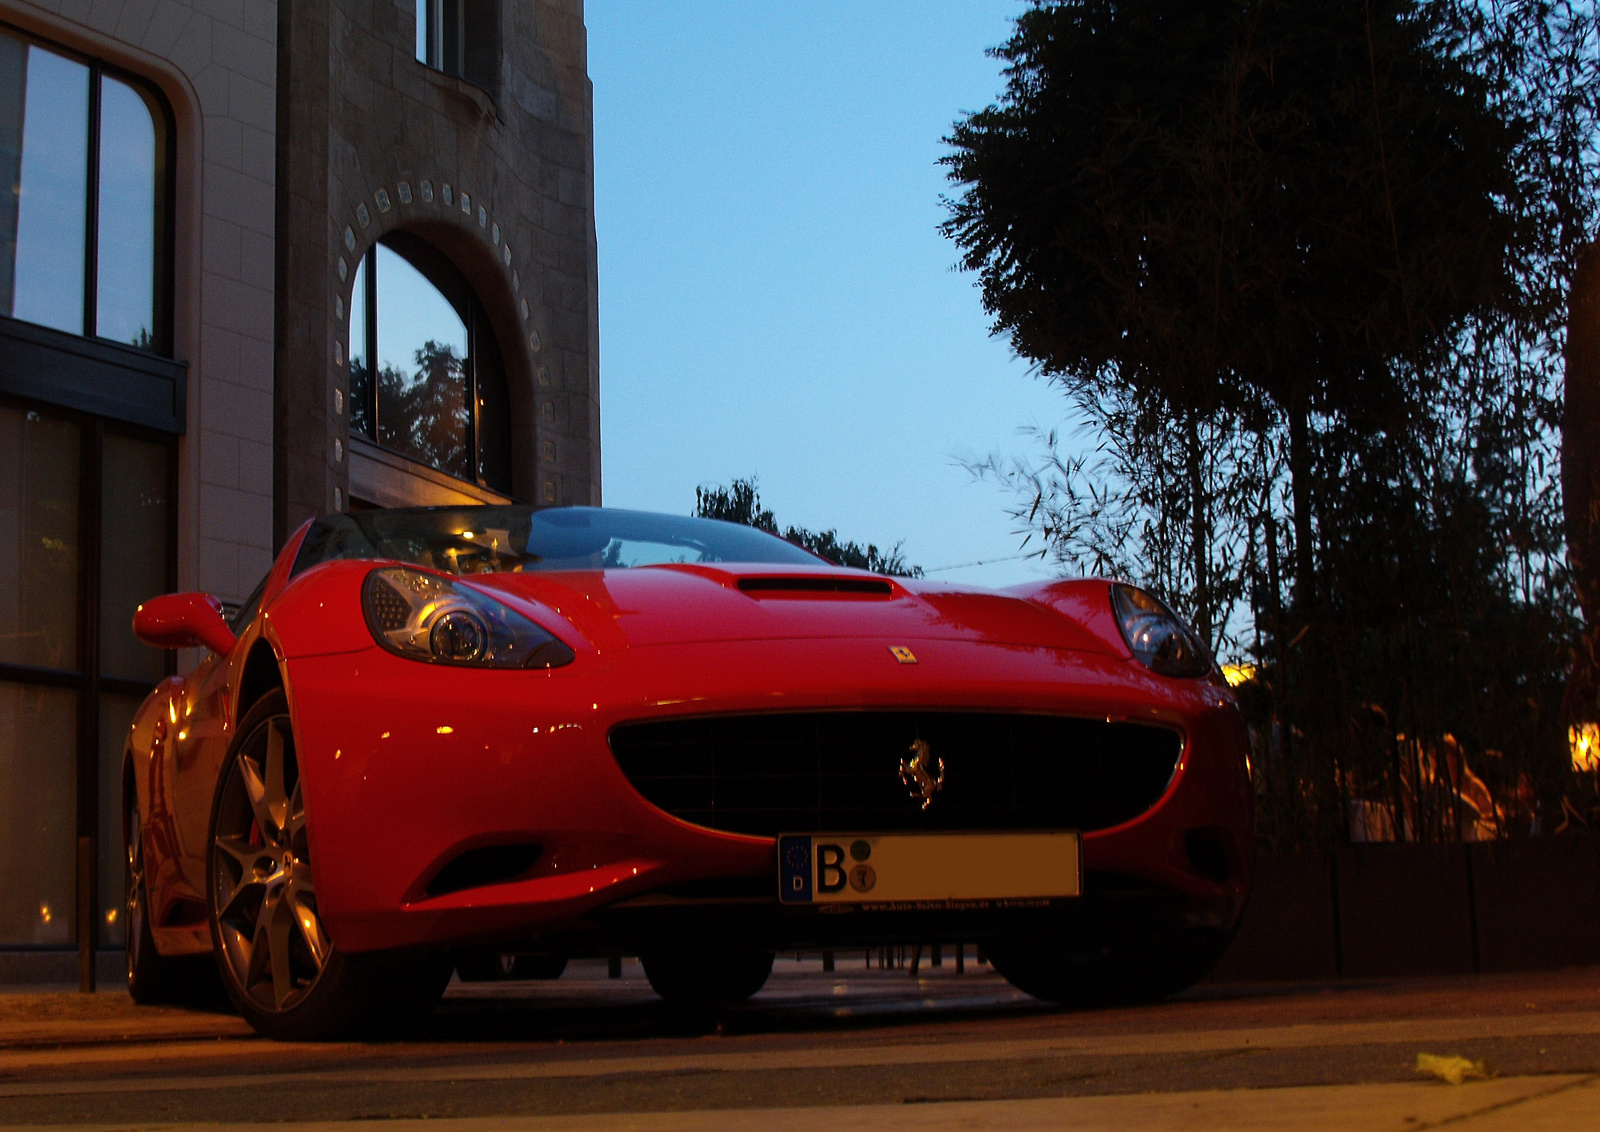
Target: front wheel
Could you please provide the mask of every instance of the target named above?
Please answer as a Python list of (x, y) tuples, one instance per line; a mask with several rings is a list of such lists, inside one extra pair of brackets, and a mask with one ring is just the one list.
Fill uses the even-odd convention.
[(983, 946), (992, 965), (1011, 985), (1036, 998), (1068, 1006), (1094, 1008), (1156, 1001), (1179, 993), (1204, 977), (1221, 957), (1233, 933), (1215, 929), (1191, 928), (1144, 937), (1105, 939), (1091, 944), (1030, 936), (993, 939)]
[(770, 975), (775, 956), (771, 951), (741, 948), (722, 948), (709, 945), (695, 948), (686, 947), (645, 953), (640, 956), (642, 967), (653, 989), (672, 1006), (695, 1009), (716, 1008), (749, 998), (762, 988)]
[(261, 699), (242, 720), (224, 764), (212, 810), (208, 862), (208, 907), (213, 949), (225, 987), (238, 1010), (257, 1031), (282, 1040), (315, 1040), (363, 1031), (401, 1016), (426, 1013), (442, 994), (452, 969), (447, 955), (391, 953), (346, 955), (333, 946), (320, 919), (307, 831), (304, 798), (286, 697), (277, 689)]

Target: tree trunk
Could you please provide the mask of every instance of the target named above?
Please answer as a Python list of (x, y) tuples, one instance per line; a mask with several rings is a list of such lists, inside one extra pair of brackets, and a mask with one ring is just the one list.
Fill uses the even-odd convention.
[(1316, 606), (1314, 576), (1311, 467), (1312, 457), (1309, 433), (1309, 407), (1303, 391), (1297, 390), (1289, 408), (1289, 462), (1295, 539), (1294, 554), (1294, 570), (1295, 588), (1293, 606), (1302, 621), (1310, 622)]
[(1186, 415), (1187, 443), (1187, 468), (1190, 490), (1191, 512), (1191, 542), (1195, 587), (1195, 615), (1196, 627), (1208, 648), (1214, 648), (1211, 614), (1213, 603), (1209, 578), (1209, 502), (1205, 489), (1197, 416), (1192, 411)]
[(1563, 705), (1563, 717), (1570, 722), (1600, 721), (1600, 245), (1590, 244), (1581, 251), (1569, 298), (1569, 322), (1565, 358), (1565, 399), (1562, 426), (1561, 476), (1568, 559), (1573, 583), (1584, 619), (1584, 628), (1573, 658)]

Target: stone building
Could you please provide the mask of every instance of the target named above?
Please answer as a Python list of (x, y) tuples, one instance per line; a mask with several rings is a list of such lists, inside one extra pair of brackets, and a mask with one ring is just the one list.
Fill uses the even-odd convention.
[(136, 643), (127, 627), (138, 600), (169, 589), (202, 589), (239, 604), (265, 572), (276, 547), (307, 518), (332, 510), (460, 501), (600, 502), (600, 470), (591, 103), (581, 0), (0, 0), (0, 162), (15, 191), (0, 197), (0, 979), (41, 978), (73, 970), (73, 951), (119, 948), (123, 876), (119, 766), (126, 720), (171, 660)]

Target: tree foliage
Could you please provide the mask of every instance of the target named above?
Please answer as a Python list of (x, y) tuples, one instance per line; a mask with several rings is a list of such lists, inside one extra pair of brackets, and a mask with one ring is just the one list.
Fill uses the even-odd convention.
[[(1017, 490), (1019, 524), (1065, 567), (1122, 573), (1148, 582), (1186, 609), (1220, 650), (1255, 656), (1262, 678), (1247, 689), (1261, 739), (1268, 839), (1291, 843), (1348, 837), (1363, 806), (1384, 806), (1393, 836), (1527, 828), (1557, 812), (1565, 765), (1559, 686), (1573, 619), (1562, 561), (1555, 462), (1566, 282), (1595, 220), (1597, 48), (1593, 4), (1438, 0), (1196, 0), (1037, 0), (996, 55), (1007, 64), (1001, 101), (957, 123), (947, 164), (958, 187), (945, 228), (979, 278), (995, 330), (1064, 390), (1091, 444), (1067, 456), (1050, 433), (1032, 459), (992, 458), (979, 469)], [(1426, 782), (1450, 781), (1448, 821), (1416, 809)], [(1493, 779), (1491, 814), (1467, 824), (1461, 798)], [(1407, 771), (1404, 744), (1423, 744)]]
[(815, 532), (793, 525), (780, 530), (772, 511), (762, 508), (756, 479), (734, 479), (729, 487), (697, 486), (694, 516), (744, 524), (779, 536), (836, 564), (888, 575), (921, 577), (922, 568), (906, 563), (899, 542), (885, 552), (872, 544), (861, 544), (839, 538), (836, 529)]

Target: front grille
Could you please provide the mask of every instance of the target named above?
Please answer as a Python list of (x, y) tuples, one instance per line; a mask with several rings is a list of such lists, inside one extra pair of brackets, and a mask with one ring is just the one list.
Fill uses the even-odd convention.
[[(869, 831), (1055, 829), (1101, 830), (1149, 810), (1166, 789), (1182, 751), (1182, 735), (1165, 727), (1048, 716), (993, 713), (868, 711), (732, 716), (619, 725), (609, 734), (613, 752), (628, 781), (652, 804), (684, 820), (724, 831), (771, 836), (783, 831)], [(920, 738), (945, 765), (945, 782), (926, 811), (899, 778), (900, 764)]]

